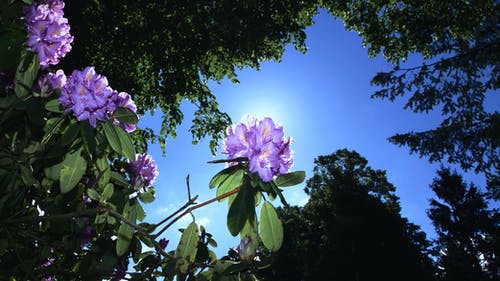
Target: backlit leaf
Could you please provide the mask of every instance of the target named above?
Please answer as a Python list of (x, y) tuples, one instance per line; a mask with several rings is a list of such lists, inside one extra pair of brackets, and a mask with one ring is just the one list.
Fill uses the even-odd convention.
[(282, 187), (294, 186), (303, 182), (305, 178), (305, 171), (295, 171), (297, 172), (292, 172), (285, 174), (280, 175), (274, 180), (277, 186)]
[(119, 121), (123, 123), (130, 124), (137, 124), (139, 120), (137, 115), (131, 110), (127, 108), (119, 107), (118, 107), (114, 113), (112, 117)]
[(244, 184), (241, 188), (229, 209), (227, 217), (227, 226), (231, 234), (235, 237), (241, 231), (245, 224), (248, 219), (252, 219), (255, 214), (255, 206), (253, 190), (249, 184)]
[(66, 193), (72, 190), (80, 180), (84, 174), (86, 170), (87, 164), (86, 160), (81, 156), (81, 150), (71, 153), (66, 154), (65, 158), (62, 163), (60, 175), (59, 179), (60, 181), (60, 188), (62, 193)]
[(263, 243), (265, 247), (271, 251), (277, 251), (281, 246), (283, 239), (283, 229), (281, 221), (280, 221), (274, 208), (270, 203), (266, 201), (262, 206), (260, 214), (260, 236)]
[[(238, 169), (233, 173), (228, 176), (219, 186), (217, 190), (216, 195), (219, 196), (226, 193), (231, 191), (240, 186), (242, 181), (243, 181), (244, 172), (242, 169)], [(224, 201), (227, 197), (226, 198), (225, 198), (219, 201)]]
[(190, 265), (195, 261), (196, 253), (197, 253), (199, 236), (198, 235), (198, 227), (197, 225), (193, 220), (183, 232), (179, 243), (176, 250), (175, 255), (176, 261), (175, 268), (182, 273), (187, 273)]
[[(117, 256), (121, 256), (127, 252), (133, 237), (134, 228), (127, 223), (121, 222), (121, 226), (119, 227), (116, 245)], [(122, 215), (130, 221), (134, 223), (136, 222), (136, 208), (131, 206), (127, 203), (125, 207)]]

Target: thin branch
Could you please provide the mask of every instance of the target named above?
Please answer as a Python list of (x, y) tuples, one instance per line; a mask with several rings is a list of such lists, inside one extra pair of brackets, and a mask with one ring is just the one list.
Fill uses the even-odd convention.
[(188, 194), (188, 201), (191, 201), (190, 184), (189, 179), (189, 176), (190, 178), (189, 174), (186, 177), (187, 192)]
[(129, 220), (116, 211), (110, 208), (105, 208), (104, 210), (108, 211), (111, 215), (132, 227), (141, 232), (145, 234), (147, 234), (148, 230), (147, 229), (140, 226)]
[[(456, 54), (446, 58), (441, 59), (432, 63), (428, 64), (425, 65), (427, 67), (433, 66), (449, 61), (464, 58), (462, 57), (472, 56), (473, 54), (485, 49), (492, 47), (494, 48), (497, 43), (495, 42), (491, 42), (478, 47), (471, 48), (470, 50), (462, 53), (456, 53)], [(422, 68), (424, 65), (420, 65), (418, 66), (407, 68), (399, 68), (398, 70), (407, 72)]]
[(88, 215), (92, 215), (97, 213), (103, 210), (102, 206), (97, 208), (89, 209), (81, 211), (64, 214), (55, 215), (47, 216), (34, 216), (24, 217), (13, 219), (9, 219), (1, 221), (0, 220), (0, 225), (9, 224), (21, 223), (26, 222), (37, 222), (53, 220), (68, 219), (66, 218), (78, 217)]
[(175, 218), (159, 231), (157, 234), (153, 235), (153, 238), (157, 238), (160, 235), (167, 229), (181, 218), (187, 214), (195, 210), (204, 206), (223, 199), (228, 197), (236, 193), (240, 190), (241, 186), (241, 185), (231, 191), (228, 192), (208, 200), (191, 207), (186, 210), (181, 214)]
[(190, 206), (191, 205), (195, 204), (195, 202), (198, 197), (198, 195), (197, 195), (191, 199), (187, 202), (181, 207), (176, 211), (161, 221), (155, 225), (154, 229), (155, 229), (162, 224), (169, 220), (173, 217), (175, 216), (183, 210)]

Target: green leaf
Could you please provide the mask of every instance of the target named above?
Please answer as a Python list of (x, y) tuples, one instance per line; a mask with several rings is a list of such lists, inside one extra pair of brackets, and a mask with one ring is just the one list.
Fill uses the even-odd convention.
[(270, 203), (266, 201), (262, 206), (260, 214), (260, 236), (263, 243), (265, 247), (271, 251), (277, 251), (281, 246), (283, 239), (283, 228), (281, 223), (274, 208)]
[[(121, 226), (119, 227), (117, 240), (116, 247), (117, 255), (120, 256), (124, 255), (127, 252), (133, 236), (134, 231), (133, 227), (121, 221)], [(134, 223), (136, 222), (136, 207), (130, 206), (128, 202), (125, 207), (122, 215), (130, 221)]]
[[(243, 179), (244, 173), (243, 169), (237, 169), (237, 170), (224, 180), (217, 189), (216, 196), (220, 196), (221, 195), (231, 191), (240, 186)], [(225, 198), (219, 201), (223, 201), (227, 199), (227, 196), (226, 198)]]
[(238, 165), (234, 166), (231, 166), (227, 168), (224, 169), (216, 174), (211, 180), (208, 187), (213, 188), (219, 185), (223, 182), (238, 169), (241, 167)]
[(110, 198), (111, 198), (114, 192), (114, 188), (113, 184), (109, 183), (105, 186), (105, 187), (102, 193), (101, 198), (102, 201), (106, 201)]
[(122, 154), (127, 158), (130, 160), (135, 160), (136, 154), (135, 148), (133, 144), (132, 139), (129, 134), (126, 133), (122, 128), (118, 126), (114, 126), (114, 128), (117, 134), (118, 135), (122, 150)]
[(64, 160), (62, 164), (59, 180), (60, 180), (60, 187), (62, 193), (66, 193), (72, 190), (80, 180), (84, 174), (86, 170), (87, 164), (86, 160), (81, 156), (81, 149), (72, 153), (67, 153)]
[(43, 130), (45, 133), (42, 139), (41, 143), (44, 144), (48, 142), (53, 134), (57, 132), (59, 128), (62, 124), (64, 120), (64, 119), (60, 117), (56, 117), (54, 118), (48, 119), (45, 126), (44, 126)]
[[(102, 224), (106, 222), (107, 220), (108, 214), (104, 214), (104, 213), (102, 214), (97, 214), (94, 221), (95, 224)], [(96, 193), (98, 194), (97, 191)], [(97, 199), (96, 201), (98, 201)], [(89, 196), (90, 198), (90, 195)]]
[(45, 104), (45, 109), (51, 112), (59, 113), (63, 113), (63, 111), (62, 107), (59, 103), (57, 98), (56, 98), (49, 101)]
[(245, 224), (248, 219), (252, 219), (255, 215), (255, 206), (253, 190), (249, 184), (244, 184), (240, 189), (236, 197), (230, 207), (228, 212), (227, 219), (227, 226), (231, 234), (235, 237), (241, 231)]
[(274, 181), (270, 181), (269, 184), (272, 190), (269, 192), (268, 193), (269, 196), (273, 198), (275, 198), (277, 194), (282, 204), (286, 206), (288, 206), (288, 204), (285, 199), (285, 198), (282, 193), (282, 190), (278, 188)]
[(305, 178), (305, 171), (295, 171), (297, 172), (293, 172), (285, 174), (280, 175), (274, 180), (277, 186), (282, 187), (286, 187), (293, 186), (299, 184), (303, 182)]
[(96, 161), (96, 165), (98, 169), (95, 173), (97, 178), (98, 178), (98, 184), (101, 188), (106, 186), (109, 182), (111, 175), (111, 171), (109, 163), (108, 164), (108, 159), (104, 156), (105, 157), (98, 158)]
[(123, 175), (115, 171), (111, 171), (110, 177), (111, 179), (114, 183), (123, 187), (127, 187), (129, 186), (129, 182), (127, 181)]
[(241, 162), (248, 161), (248, 158), (244, 157), (237, 157), (239, 158), (226, 159), (222, 159), (210, 161), (208, 161), (208, 163), (215, 164), (219, 163), (236, 162)]
[(127, 124), (137, 124), (139, 120), (137, 115), (131, 110), (128, 108), (118, 107), (114, 113), (112, 117), (119, 121), (120, 122)]
[(141, 204), (137, 201), (135, 201), (134, 206), (136, 210), (136, 217), (138, 221), (143, 221), (146, 215), (146, 214)]
[(183, 232), (175, 253), (176, 264), (175, 265), (176, 270), (184, 274), (188, 272), (189, 267), (195, 260), (196, 255), (198, 247), (199, 236), (198, 235), (198, 227), (197, 225), (193, 220)]
[(16, 96), (23, 98), (31, 94), (32, 90), (32, 86), (38, 74), (39, 67), (39, 63), (38, 56), (34, 53), (27, 51), (25, 51), (22, 55), (21, 61), (16, 71), (15, 82), (15, 90)]
[(88, 197), (92, 199), (92, 200), (99, 201), (101, 200), (101, 196), (95, 189), (89, 188), (88, 187), (87, 192)]
[(120, 127), (113, 125), (110, 121), (106, 121), (103, 125), (105, 135), (108, 142), (113, 150), (131, 160), (135, 160), (135, 154), (136, 154), (134, 145), (133, 145), (131, 137)]
[(103, 124), (104, 133), (108, 142), (108, 143), (114, 151), (120, 154), (122, 154), (122, 149), (120, 140), (118, 134), (115, 129), (115, 125), (114, 125), (109, 121), (108, 121), (104, 123)]
[(39, 187), (40, 185), (40, 183), (31, 175), (33, 174), (30, 168), (26, 167), (28, 166), (21, 165), (20, 167), (21, 169), (21, 178), (23, 182), (26, 186), (30, 186)]
[(155, 195), (154, 189), (149, 188), (148, 191), (140, 193), (138, 197), (144, 203), (150, 203), (154, 201), (155, 199), (154, 193)]
[(70, 124), (65, 131), (62, 136), (61, 143), (62, 146), (66, 146), (71, 144), (75, 139), (77, 136), (80, 129), (79, 123), (77, 122), (73, 122), (75, 123), (70, 123)]
[(54, 180), (59, 180), (62, 164), (63, 163), (60, 163), (49, 167), (44, 168), (44, 172), (47, 178)]
[(88, 120), (84, 120), (86, 121), (81, 121), (79, 122), (81, 135), (84, 143), (84, 146), (86, 150), (89, 154), (93, 154), (96, 150), (96, 142), (95, 138), (96, 134), (95, 130), (90, 124)]

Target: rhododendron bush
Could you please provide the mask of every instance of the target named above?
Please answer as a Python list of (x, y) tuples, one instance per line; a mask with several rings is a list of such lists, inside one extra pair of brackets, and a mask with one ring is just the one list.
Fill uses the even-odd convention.
[[(154, 159), (130, 136), (139, 132), (137, 108), (130, 94), (113, 89), (105, 74), (91, 66), (82, 66), (78, 69), (58, 69), (57, 64), (70, 52), (73, 41), (78, 41), (71, 34), (71, 24), (64, 16), (64, 2), (59, 0), (39, 1), (8, 1), (4, 5), (8, 16), (1, 16), (0, 115), (0, 280), (118, 280), (125, 278), (132, 280), (173, 280), (232, 280), (252, 276), (252, 270), (265, 265), (263, 260), (256, 258), (260, 242), (270, 252), (278, 251), (282, 243), (283, 229), (271, 202), (277, 198), (286, 204), (281, 188), (298, 184), (304, 180), (305, 172), (290, 172), (293, 163), (292, 138), (284, 136), (283, 128), (269, 117), (259, 120), (251, 117), (228, 128), (222, 147), (228, 158), (209, 162), (226, 166), (209, 181), (209, 188), (216, 188), (215, 197), (202, 202), (197, 202), (197, 196), (190, 198), (183, 207), (159, 222), (147, 222), (143, 206), (155, 200), (155, 181), (159, 173)], [(160, 238), (161, 234), (182, 217), (208, 204), (224, 200), (228, 202), (227, 227), (231, 235), (241, 237), (238, 261), (217, 258), (211, 247), (216, 244), (210, 233), (194, 219), (183, 231), (175, 251), (165, 252), (169, 238)], [(19, 32), (24, 32), (24, 40), (19, 40)]]

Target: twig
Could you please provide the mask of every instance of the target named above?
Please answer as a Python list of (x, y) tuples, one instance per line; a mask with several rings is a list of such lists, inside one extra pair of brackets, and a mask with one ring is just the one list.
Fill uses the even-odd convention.
[(104, 210), (108, 211), (111, 215), (117, 218), (123, 222), (134, 228), (139, 231), (145, 234), (147, 234), (148, 230), (147, 229), (140, 226), (129, 220), (116, 211), (110, 208), (104, 208)]
[(191, 201), (190, 185), (189, 178), (189, 173), (186, 177), (187, 192), (188, 194), (188, 201)]
[(158, 232), (157, 234), (153, 235), (153, 238), (157, 238), (160, 235), (167, 229), (181, 218), (187, 214), (195, 210), (204, 206), (223, 199), (228, 197), (236, 193), (240, 190), (241, 186), (241, 185), (236, 188), (228, 192), (208, 200), (191, 207), (184, 211), (183, 213), (176, 217)]
[(13, 219), (9, 219), (1, 221), (0, 220), (0, 225), (7, 224), (11, 224), (27, 222), (38, 222), (52, 220), (66, 219), (67, 218), (78, 217), (86, 215), (91, 215), (103, 210), (102, 206), (97, 208), (89, 209), (82, 211), (75, 212), (64, 214), (55, 215), (47, 216), (34, 216), (24, 217)]
[(189, 206), (195, 204), (195, 202), (198, 197), (198, 195), (196, 195), (196, 196), (187, 202), (181, 207), (176, 211), (161, 221), (155, 225), (154, 229), (155, 229), (162, 224), (169, 220), (173, 217), (175, 216), (183, 210), (187, 208)]

